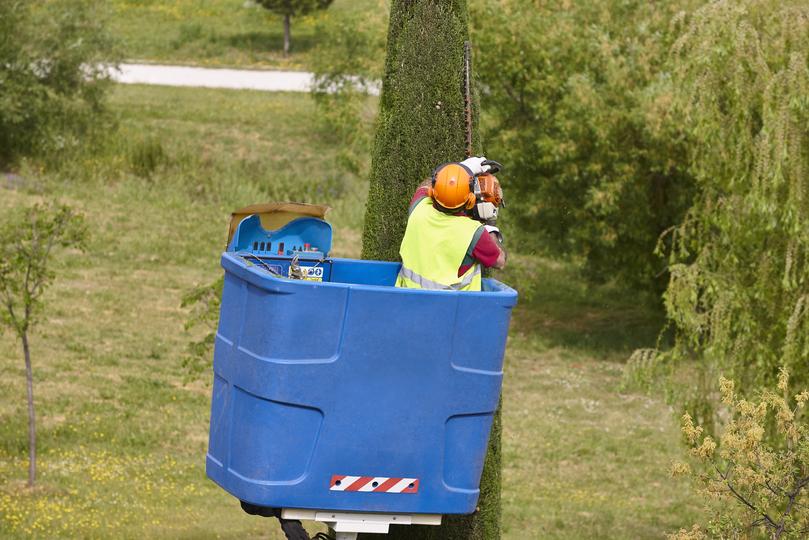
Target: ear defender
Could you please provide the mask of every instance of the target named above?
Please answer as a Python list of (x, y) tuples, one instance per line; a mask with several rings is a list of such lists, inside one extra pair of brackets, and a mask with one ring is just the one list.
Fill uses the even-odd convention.
[(437, 180), (437, 174), (440, 169), (443, 165), (440, 165), (433, 170), (431, 177), (431, 184), (429, 188), (428, 186), (427, 192), (427, 196), (435, 201), (435, 187)]
[(469, 192), (466, 197), (464, 207), (466, 210), (470, 210), (474, 208), (477, 203), (477, 192), (476, 185), (477, 179), (475, 175), (471, 175), (469, 181)]
[(474, 207), (477, 202), (477, 198), (475, 194), (471, 192), (466, 196), (465, 206), (464, 206), (466, 210), (470, 210)]

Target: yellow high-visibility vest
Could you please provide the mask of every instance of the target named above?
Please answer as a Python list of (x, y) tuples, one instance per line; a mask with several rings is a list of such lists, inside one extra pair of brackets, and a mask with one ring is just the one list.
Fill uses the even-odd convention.
[(435, 290), (458, 290), (481, 291), (481, 266), (476, 262), (462, 276), (458, 277), (458, 270), (477, 231), (483, 226), (470, 218), (449, 215), (433, 208), (431, 199), (426, 197), (418, 203), (409, 216), (405, 233), (399, 252), (403, 262), (396, 284), (397, 287), (430, 289)]

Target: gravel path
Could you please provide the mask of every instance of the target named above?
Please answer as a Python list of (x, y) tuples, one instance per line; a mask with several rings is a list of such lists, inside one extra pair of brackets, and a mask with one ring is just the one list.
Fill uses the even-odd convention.
[(139, 84), (238, 89), (248, 89), (264, 91), (278, 91), (309, 92), (314, 74), (306, 72), (207, 68), (163, 65), (135, 64), (120, 64), (120, 70), (110, 70), (114, 81), (125, 84)]

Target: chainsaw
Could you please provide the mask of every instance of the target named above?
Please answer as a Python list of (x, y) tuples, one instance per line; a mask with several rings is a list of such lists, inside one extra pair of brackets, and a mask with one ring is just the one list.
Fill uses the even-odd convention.
[[(475, 179), (474, 190), (477, 201), (471, 212), (473, 218), (484, 223), (492, 223), (498, 218), (498, 211), (500, 207), (505, 207), (502, 188), (495, 174), (502, 169), (502, 165), (494, 160), (486, 160), (481, 165), (489, 167), (487, 172), (477, 175)], [(471, 43), (467, 40), (464, 44), (464, 79), (463, 83), (465, 126), (465, 158), (473, 156), (472, 143), (472, 108), (471, 85)]]

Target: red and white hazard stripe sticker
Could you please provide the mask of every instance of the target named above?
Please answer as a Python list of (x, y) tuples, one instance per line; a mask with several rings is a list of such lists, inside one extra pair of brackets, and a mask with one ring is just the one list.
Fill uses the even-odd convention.
[(330, 491), (364, 492), (387, 493), (418, 493), (419, 480), (415, 478), (391, 477), (372, 477), (340, 475), (335, 475), (331, 477), (330, 487)]

